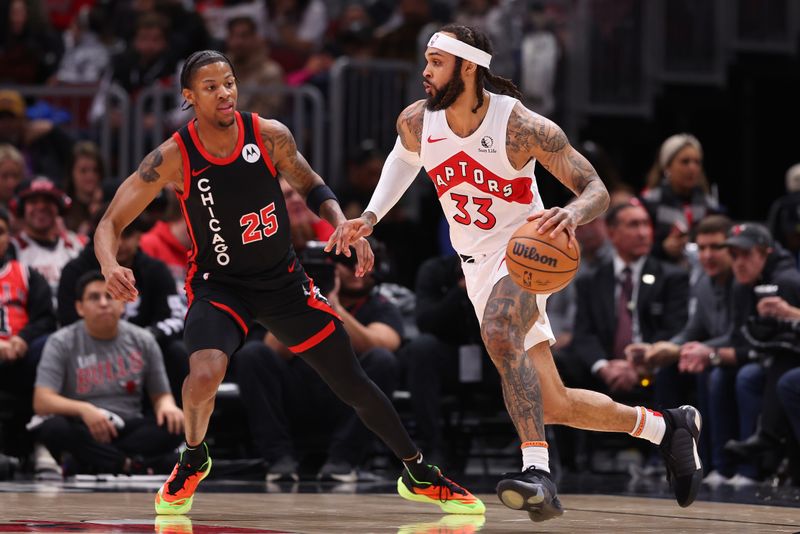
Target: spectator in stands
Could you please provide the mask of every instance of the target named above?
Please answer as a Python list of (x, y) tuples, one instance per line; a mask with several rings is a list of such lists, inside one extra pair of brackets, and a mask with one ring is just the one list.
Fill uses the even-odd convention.
[(288, 215), (291, 225), (291, 234), (292, 244), (296, 251), (304, 250), (308, 241), (327, 241), (332, 234), (334, 229), (328, 222), (316, 216), (307, 206), (304, 200), (286, 180), (281, 179), (280, 184), (286, 203)]
[[(313, 439), (322, 436), (327, 444), (327, 459), (317, 475), (320, 480), (355, 481), (358, 477), (356, 468), (363, 462), (373, 440), (354, 412), (339, 400), (306, 362), (294, 356), (293, 349), (283, 345), (269, 332), (262, 341), (248, 342), (235, 354), (235, 372), (253, 437), (263, 457), (269, 463), (267, 481), (297, 480), (297, 450), (294, 443), (300, 439)], [(403, 333), (402, 317), (398, 309), (378, 293), (374, 272), (360, 278), (355, 277), (354, 257), (336, 256), (334, 284), (327, 296), (332, 312), (340, 316), (352, 341), (353, 347), (367, 375), (391, 398), (395, 386), (397, 365), (394, 353), (400, 346)], [(376, 253), (376, 266), (381, 264), (380, 248), (373, 242), (373, 249)]]
[[(556, 352), (569, 346), (572, 340), (577, 304), (576, 284), (570, 284), (563, 289), (551, 295), (547, 302), (547, 313), (556, 341), (552, 348)], [(601, 216), (592, 221), (576, 228), (576, 238), (580, 246), (581, 260), (576, 277), (592, 269), (593, 269), (613, 256), (613, 248), (608, 238), (608, 233), (605, 222)]]
[[(138, 297), (135, 301), (126, 303), (123, 310), (123, 318), (134, 325), (147, 329), (159, 344), (173, 392), (177, 398), (188, 370), (188, 355), (182, 339), (186, 306), (185, 299), (177, 293), (175, 283), (171, 273), (164, 263), (148, 256), (139, 249), (139, 241), (145, 228), (142, 218), (137, 218), (123, 232), (116, 260), (122, 265), (132, 270), (137, 282)], [(100, 269), (91, 241), (77, 257), (64, 266), (60, 283), (57, 290), (59, 323), (64, 327), (80, 319), (74, 303), (80, 297), (75, 292), (76, 283), (83, 274)]]
[(482, 381), (483, 362), (489, 362), (481, 339), (480, 328), (471, 303), (468, 298), (460, 259), (457, 255), (433, 257), (422, 264), (417, 275), (415, 315), (420, 334), (401, 349), (398, 356), (405, 368), (414, 417), (417, 424), (417, 439), (426, 452), (427, 461), (439, 466), (445, 456), (445, 445), (442, 434), (441, 407), (442, 393), (459, 393), (460, 377), (470, 375), (469, 381)]
[(26, 169), (25, 162), (21, 153), (12, 144), (0, 144), (0, 207), (8, 208), (11, 200), (13, 199), (15, 190), (26, 176)]
[[(782, 403), (783, 409), (790, 421), (795, 443), (800, 443), (800, 368), (795, 368), (785, 373), (779, 380), (777, 386), (779, 396)], [(800, 465), (795, 465), (792, 474), (794, 486), (800, 486)], [(793, 460), (797, 461), (796, 454)]]
[[(106, 284), (100, 272), (87, 272), (79, 279), (75, 291), (78, 298), (74, 304), (82, 320), (59, 330), (48, 339), (37, 372), (34, 399), (34, 411), (45, 419), (35, 430), (37, 438), (43, 442), (54, 456), (63, 460), (63, 453), (69, 453), (77, 464), (69, 471), (131, 474), (164, 464), (159, 458), (168, 454), (174, 462), (174, 449), (182, 442), (183, 415), (171, 394), (158, 345), (149, 332), (120, 319), (124, 308), (123, 303), (113, 300), (106, 291)], [(145, 416), (142, 402), (145, 391), (149, 397), (155, 415)]]
[(432, 12), (434, 8), (428, 0), (402, 0), (397, 3), (391, 18), (375, 30), (376, 44), (376, 56), (381, 58), (401, 60), (416, 63), (419, 59), (418, 41), (420, 33), (425, 25), (432, 21)]
[[(700, 261), (704, 274), (692, 285), (691, 316), (684, 328), (669, 341), (633, 344), (626, 348), (626, 354), (634, 364), (643, 366), (652, 372), (657, 368), (678, 363), (679, 371), (697, 375), (698, 405), (703, 415), (705, 434), (708, 438), (709, 451), (701, 450), (701, 455), (710, 457), (703, 463), (711, 470), (704, 482), (714, 486), (726, 481), (737, 473), (737, 465), (722, 451), (725, 443), (737, 435), (738, 411), (731, 401), (735, 396), (735, 386), (738, 364), (730, 338), (732, 331), (731, 295), (734, 282), (731, 258), (725, 243), (733, 221), (722, 215), (708, 215), (696, 226), (696, 241)], [(744, 465), (739, 472), (742, 476), (753, 477), (753, 471)]]
[(25, 102), (19, 92), (12, 90), (0, 90), (0, 143), (10, 143), (22, 153), (27, 167), (27, 174), (48, 176), (56, 182), (61, 183), (64, 177), (74, 141), (65, 131), (48, 119), (27, 120)]
[(787, 194), (775, 200), (770, 207), (768, 218), (768, 228), (776, 240), (780, 243), (793, 255), (796, 262), (800, 262), (800, 163), (796, 163), (786, 171), (785, 184)]
[(250, 110), (266, 118), (274, 118), (282, 114), (283, 95), (280, 91), (284, 85), (283, 78), (283, 70), (279, 64), (268, 57), (266, 42), (258, 35), (256, 23), (251, 17), (243, 16), (230, 19), (227, 24), (228, 30), (226, 38), (226, 52), (233, 64), (240, 93), (237, 105), (242, 109)]
[(298, 69), (304, 65), (306, 60), (313, 52), (321, 47), (323, 38), (328, 25), (328, 14), (325, 2), (318, 0), (266, 0), (268, 15), (266, 30), (266, 35), (272, 51), (272, 56), (283, 68), (285, 72), (290, 72)]
[[(688, 304), (688, 273), (650, 255), (652, 244), (652, 228), (648, 213), (638, 201), (634, 200), (626, 204), (617, 206), (608, 211), (606, 218), (609, 236), (614, 249), (614, 256), (575, 281), (577, 292), (577, 310), (572, 343), (561, 359), (565, 382), (610, 393), (615, 396), (639, 393), (640, 378), (635, 368), (625, 357), (624, 348), (632, 342), (651, 342), (671, 338), (686, 324)], [(680, 399), (675, 399), (675, 377), (677, 370), (672, 366), (659, 371), (655, 377), (654, 392), (656, 406), (681, 404)]]
[(656, 160), (647, 177), (647, 189), (642, 196), (654, 225), (654, 240), (653, 255), (660, 259), (676, 263), (683, 263), (685, 259), (685, 248), (694, 225), (707, 215), (720, 211), (717, 201), (707, 193), (708, 183), (703, 170), (703, 151), (699, 140), (691, 134), (681, 133), (669, 137), (662, 143)]
[(72, 201), (65, 211), (63, 218), (67, 229), (84, 236), (88, 235), (92, 227), (92, 223), (103, 203), (103, 182), (105, 175), (104, 163), (98, 146), (90, 141), (82, 141), (75, 144), (73, 148), (73, 155), (65, 185), (65, 192)]
[(75, 233), (61, 228), (59, 218), (71, 203), (69, 197), (59, 189), (47, 178), (39, 177), (21, 185), (13, 204), (17, 217), (22, 220), (22, 231), (12, 241), (16, 252), (16, 256), (23, 264), (36, 270), (44, 276), (50, 286), (52, 295), (56, 296), (62, 270), (68, 261), (76, 257), (84, 247), (84, 241)]
[(98, 22), (97, 17), (92, 17), (92, 11), (89, 5), (85, 5), (72, 13), (72, 19), (63, 35), (64, 54), (59, 62), (58, 69), (50, 80), (52, 84), (71, 85), (98, 84), (110, 66), (110, 55), (108, 50), (95, 33)]
[[(131, 95), (132, 100), (135, 101), (140, 91), (152, 85), (160, 83), (169, 83), (174, 75), (177, 61), (175, 52), (169, 48), (169, 21), (163, 16), (156, 13), (147, 12), (140, 15), (137, 20), (133, 39), (130, 47), (112, 59), (113, 70), (112, 79)], [(145, 131), (150, 130), (155, 124), (156, 119), (151, 106), (146, 106), (142, 126)], [(113, 110), (112, 123), (116, 128), (125, 127), (124, 119), (118, 110)], [(171, 109), (173, 99), (164, 103), (164, 109)]]
[(759, 334), (760, 318), (766, 318), (767, 325), (776, 318), (790, 320), (800, 316), (800, 275), (791, 256), (774, 242), (768, 230), (760, 224), (748, 223), (733, 226), (726, 243), (733, 259), (733, 271), (736, 281), (732, 297), (734, 327), (731, 337), (738, 362), (743, 366), (737, 377), (737, 399), (740, 410), (740, 440), (727, 444), (725, 449), (737, 454), (741, 460), (752, 462), (768, 451), (781, 451), (788, 425), (778, 397), (777, 383), (783, 374), (800, 365), (800, 359), (792, 348), (797, 346), (798, 339), (791, 336), (788, 350), (772, 344), (779, 337), (768, 330), (766, 335)]
[(0, 34), (0, 84), (39, 84), (44, 82), (55, 70), (63, 50), (61, 44), (60, 36), (50, 29), (41, 0), (11, 0), (3, 3), (3, 8), (7, 10), (0, 18), (5, 24)]
[(23, 455), (26, 442), (23, 425), (31, 418), (33, 386), (44, 337), (55, 330), (56, 322), (49, 285), (40, 274), (8, 256), (10, 235), (9, 228), (10, 221), (8, 212), (0, 206), (0, 285), (4, 289), (0, 293), (0, 306), (2, 310), (0, 317), (0, 392), (12, 395), (14, 417), (9, 428), (4, 429), (4, 444), (7, 452), (17, 455)]
[(175, 281), (178, 294), (185, 297), (184, 287), (187, 271), (188, 256), (191, 245), (185, 221), (176, 197), (172, 195), (166, 195), (167, 207), (162, 219), (156, 221), (152, 228), (142, 235), (139, 246), (142, 252), (151, 257), (162, 261), (169, 269)]

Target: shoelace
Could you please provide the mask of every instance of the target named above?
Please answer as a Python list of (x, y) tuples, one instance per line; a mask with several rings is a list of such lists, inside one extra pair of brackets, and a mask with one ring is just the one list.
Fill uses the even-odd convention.
[[(466, 490), (454, 482), (443, 476), (437, 467), (437, 478), (435, 483), (439, 488), (439, 493), (438, 498), (441, 503), (443, 503), (447, 501), (450, 494), (458, 494), (466, 496), (467, 492)], [(445, 487), (450, 492), (448, 493), (445, 492)]]
[[(197, 473), (199, 470), (192, 467), (187, 464), (179, 463), (177, 471), (173, 479), (168, 482), (168, 493), (171, 495), (176, 495), (184, 486), (189, 477)], [(178, 480), (181, 483), (178, 485)]]

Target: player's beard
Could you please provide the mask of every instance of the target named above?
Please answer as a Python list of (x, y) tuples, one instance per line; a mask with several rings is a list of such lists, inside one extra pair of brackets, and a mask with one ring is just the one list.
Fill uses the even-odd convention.
[(426, 103), (426, 108), (430, 111), (437, 111), (446, 109), (455, 102), (458, 97), (464, 92), (465, 86), (460, 72), (461, 62), (457, 61), (454, 67), (451, 78), (442, 88), (437, 88), (435, 93), (427, 98)]

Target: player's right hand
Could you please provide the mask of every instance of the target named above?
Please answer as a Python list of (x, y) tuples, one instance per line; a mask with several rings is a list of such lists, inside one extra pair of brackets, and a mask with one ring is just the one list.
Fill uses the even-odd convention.
[(89, 430), (92, 436), (97, 442), (106, 444), (111, 442), (118, 434), (116, 428), (109, 419), (107, 414), (93, 405), (87, 403), (87, 405), (80, 414), (82, 420)]
[(131, 270), (119, 265), (107, 269), (103, 269), (102, 273), (107, 283), (107, 291), (114, 299), (126, 302), (130, 302), (135, 301), (138, 295), (138, 291), (135, 286), (135, 279)]
[(351, 254), (350, 247), (355, 245), (360, 238), (371, 235), (373, 230), (373, 223), (367, 218), (363, 216), (355, 219), (351, 219), (339, 224), (330, 238), (324, 249), (327, 253), (333, 250), (336, 255), (343, 254), (349, 258)]

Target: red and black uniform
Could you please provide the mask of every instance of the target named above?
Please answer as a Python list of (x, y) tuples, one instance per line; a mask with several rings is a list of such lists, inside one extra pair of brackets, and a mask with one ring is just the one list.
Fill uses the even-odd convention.
[(193, 121), (172, 135), (182, 152), (184, 187), (179, 197), (193, 246), (190, 254), (186, 288), (189, 304), (184, 336), (190, 354), (203, 349), (217, 349), (231, 356), (241, 344), (253, 319), (266, 327), (287, 347), (306, 361), (344, 402), (353, 407), (363, 422), (385, 442), (399, 458), (411, 458), (417, 451), (389, 400), (367, 376), (357, 360), (342, 322), (303, 270), (291, 245), (289, 219), (275, 168), (261, 140), (258, 115), (236, 112), (237, 142), (230, 156), (216, 159), (203, 148)]
[[(192, 242), (186, 284), (186, 291), (190, 306), (186, 327), (186, 340), (190, 352), (207, 348), (217, 348), (230, 355), (241, 343), (251, 322), (255, 320), (263, 324), (294, 352), (301, 353), (316, 345), (334, 331), (338, 318), (307, 276), (298, 261), (291, 243), (289, 219), (275, 168), (262, 142), (257, 114), (236, 112), (238, 138), (233, 152), (227, 158), (217, 158), (207, 152), (200, 141), (193, 121), (173, 134), (183, 156), (184, 191), (179, 197)], [(209, 318), (217, 314), (208, 309), (209, 305), (233, 319), (240, 331), (231, 333), (228, 328), (221, 338), (220, 326), (209, 326)]]

